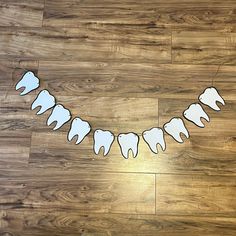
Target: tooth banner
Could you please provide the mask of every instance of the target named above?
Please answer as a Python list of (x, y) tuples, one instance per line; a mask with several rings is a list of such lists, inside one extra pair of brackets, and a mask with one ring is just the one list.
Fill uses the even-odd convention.
[(76, 143), (77, 144), (81, 143), (86, 136), (90, 133), (91, 129), (91, 128), (90, 124), (86, 121), (84, 121), (78, 117), (77, 117), (72, 121), (70, 130), (68, 136), (68, 141), (72, 141), (72, 139), (76, 136), (78, 137)]
[(15, 88), (17, 90), (21, 89), (19, 88), (24, 88), (24, 89), (21, 93), (20, 95), (22, 96), (27, 94), (36, 89), (39, 87), (39, 79), (35, 76), (33, 72), (29, 71), (25, 73), (22, 78), (17, 84)]
[(133, 133), (129, 133), (125, 134), (120, 134), (118, 137), (118, 142), (120, 146), (121, 150), (121, 152), (124, 158), (127, 159), (129, 158), (129, 152), (131, 149), (134, 158), (137, 157), (138, 153), (139, 136), (137, 134)]
[(64, 108), (63, 105), (59, 104), (55, 106), (52, 112), (47, 121), (47, 125), (49, 126), (54, 122), (56, 122), (56, 126), (52, 129), (55, 130), (56, 130), (60, 128), (71, 119), (71, 115), (69, 110)]
[(203, 118), (207, 121), (209, 122), (210, 120), (209, 116), (207, 114), (203, 109), (201, 105), (197, 103), (193, 104), (192, 104), (184, 111), (183, 116), (188, 120), (192, 122), (199, 127), (203, 128), (205, 127), (201, 120), (201, 118)]
[(187, 139), (188, 137), (189, 139), (189, 134), (182, 119), (180, 118), (172, 118), (169, 122), (164, 125), (164, 128), (166, 132), (174, 138), (177, 142), (182, 143), (183, 143), (183, 141), (180, 135), (181, 133), (185, 135)]
[(35, 108), (40, 106), (41, 107), (39, 111), (38, 110), (37, 115), (43, 114), (44, 113), (48, 110), (55, 106), (56, 102), (55, 98), (46, 90), (42, 90), (38, 95), (34, 102), (32, 103), (31, 110), (34, 110)]
[(158, 152), (157, 145), (159, 144), (164, 152), (166, 148), (166, 145), (164, 137), (164, 133), (162, 129), (160, 128), (152, 128), (152, 129), (145, 131), (144, 131), (142, 135), (145, 142), (146, 142), (153, 153), (158, 154)]
[(104, 150), (104, 156), (106, 156), (109, 152), (112, 145), (115, 139), (114, 135), (110, 131), (96, 130), (94, 133), (94, 151), (96, 155), (98, 155), (101, 148), (105, 149)]
[(216, 89), (217, 88), (211, 87), (210, 87), (206, 89), (205, 90), (199, 97), (199, 101), (205, 105), (209, 106), (211, 108), (216, 111), (220, 111), (220, 109), (218, 105), (217, 106), (217, 102), (222, 103), (220, 104), (225, 105), (225, 101), (224, 100), (220, 95)]
[[(182, 133), (188, 140), (190, 136), (188, 131), (182, 118), (178, 117), (174, 117), (168, 122), (164, 124), (163, 128), (156, 127), (146, 130), (142, 133), (142, 137), (152, 152), (156, 154), (159, 153), (158, 147), (159, 145), (163, 152), (166, 150), (166, 144), (164, 131), (176, 141), (180, 143), (184, 142), (181, 136)], [(47, 125), (49, 126), (55, 122), (56, 124), (53, 130), (56, 130), (62, 127), (63, 125), (71, 120), (71, 115), (70, 111), (60, 104), (56, 104), (56, 98), (47, 90), (45, 89), (40, 91), (31, 106), (31, 111), (39, 107), (40, 107), (36, 114), (40, 115), (51, 109), (53, 109), (47, 120)], [(117, 140), (122, 156), (127, 160), (131, 154), (135, 159), (138, 154), (139, 136), (132, 132), (127, 133), (122, 133), (118, 135)], [(93, 145), (94, 153), (98, 155), (102, 148), (104, 156), (108, 155), (115, 140), (115, 136), (112, 132), (107, 130), (98, 129), (94, 131), (93, 138)], [(72, 121), (67, 136), (68, 141), (71, 142), (75, 137), (77, 138), (75, 144), (78, 145), (88, 136), (92, 129), (89, 123), (79, 117), (75, 117)], [(200, 128), (204, 128), (205, 126), (202, 120), (210, 122), (210, 118), (203, 108), (201, 104), (197, 103), (191, 103), (188, 108), (183, 111), (183, 117), (188, 121), (193, 123)], [(217, 103), (225, 105), (225, 101), (220, 95), (216, 88), (212, 87), (208, 87), (204, 91), (198, 98), (200, 102), (216, 111), (220, 111), (220, 108)], [(24, 88), (20, 95), (25, 95), (39, 87), (39, 80), (32, 71), (27, 71), (16, 85), (16, 90)]]

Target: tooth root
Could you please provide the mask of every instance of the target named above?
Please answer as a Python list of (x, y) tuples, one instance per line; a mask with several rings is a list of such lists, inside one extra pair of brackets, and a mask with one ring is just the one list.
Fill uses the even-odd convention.
[(164, 133), (162, 129), (160, 128), (152, 128), (152, 129), (145, 131), (144, 130), (143, 136), (144, 140), (148, 145), (152, 151), (153, 152), (156, 154), (158, 154), (158, 152), (157, 145), (159, 144), (164, 152), (166, 148), (166, 145), (164, 137)]
[(81, 143), (86, 136), (90, 133), (91, 129), (91, 127), (88, 122), (83, 120), (78, 117), (76, 117), (72, 122), (70, 130), (68, 136), (68, 140), (70, 141), (76, 136), (78, 136), (76, 143), (77, 144)]
[(209, 117), (205, 112), (200, 104), (196, 103), (193, 103), (195, 104), (191, 104), (183, 113), (183, 116), (188, 120), (192, 122), (196, 125), (202, 128), (205, 127), (203, 121), (202, 123), (201, 118), (203, 118), (207, 121), (209, 122)]
[(94, 151), (96, 155), (98, 155), (101, 148), (103, 147), (104, 149), (104, 154), (102, 155), (106, 156), (108, 154), (115, 139), (114, 135), (110, 131), (106, 131), (98, 129), (94, 133)]
[(39, 86), (39, 79), (35, 76), (33, 72), (29, 71), (28, 72), (24, 74), (24, 75), (18, 83), (16, 84), (15, 89), (18, 90), (23, 87), (24, 87), (24, 90), (19, 94), (21, 95), (25, 95), (34, 90), (38, 88)]
[(219, 102), (223, 105), (225, 105), (224, 99), (221, 97), (217, 90), (213, 87), (208, 87), (210, 88), (206, 88), (204, 92), (199, 96), (199, 101), (204, 104), (208, 106), (214, 110), (219, 111), (220, 111), (220, 107), (217, 104), (217, 102)]
[(34, 102), (32, 103), (31, 108), (33, 111), (36, 107), (40, 106), (40, 110), (37, 113), (37, 115), (40, 115), (44, 113), (51, 108), (55, 106), (56, 101), (54, 97), (46, 90), (42, 90), (38, 95)]
[(129, 134), (120, 134), (118, 137), (118, 142), (120, 146), (122, 155), (123, 155), (125, 159), (128, 159), (129, 155), (129, 153), (130, 149), (133, 153), (133, 157), (135, 158), (138, 154), (138, 150), (139, 136), (137, 134), (131, 133), (127, 133)]
[(54, 122), (56, 121), (57, 122), (55, 128), (54, 126), (53, 130), (56, 130), (63, 126), (66, 123), (71, 119), (71, 115), (69, 110), (64, 108), (63, 105), (58, 104), (58, 105), (55, 106), (52, 112), (47, 121), (47, 125), (49, 126)]
[(187, 129), (186, 128), (182, 119), (180, 118), (172, 118), (169, 122), (164, 125), (164, 128), (166, 132), (174, 138), (177, 142), (182, 143), (183, 143), (183, 141), (180, 135), (182, 133), (187, 137), (185, 138), (189, 138), (189, 134)]

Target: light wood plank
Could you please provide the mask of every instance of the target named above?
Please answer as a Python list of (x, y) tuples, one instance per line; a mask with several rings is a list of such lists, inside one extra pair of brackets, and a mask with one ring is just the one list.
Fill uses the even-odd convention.
[(79, 172), (76, 174), (70, 175), (66, 175), (66, 173), (57, 175), (52, 171), (48, 172), (43, 170), (44, 176), (37, 176), (37, 172), (32, 173), (29, 169), (31, 173), (31, 177), (24, 178), (24, 172), (17, 179), (11, 178), (1, 180), (0, 196), (1, 194), (0, 205), (1, 209), (29, 208), (56, 209), (70, 209), (79, 212), (115, 213), (154, 214), (155, 212), (155, 175), (133, 174), (110, 174), (101, 172), (97, 173)]
[(228, 64), (235, 65), (236, 39), (236, 34), (234, 33), (211, 32), (195, 31), (174, 31), (172, 37), (172, 58), (174, 63), (195, 64), (221, 64), (223, 63)]
[(91, 25), (81, 24), (79, 28), (21, 28), (17, 29), (7, 28), (0, 28), (0, 58), (8, 58), (33, 59), (60, 60), (64, 61), (77, 59), (81, 60), (98, 61), (96, 60), (108, 61), (124, 61), (132, 62), (149, 61), (157, 63), (164, 63), (170, 62), (171, 58), (170, 50), (171, 36), (170, 31), (156, 28), (157, 27), (152, 28), (145, 26), (134, 27), (128, 26), (120, 27), (116, 25), (99, 25), (93, 24)]
[(157, 199), (156, 212), (159, 213), (179, 215), (181, 214), (185, 215), (208, 214), (220, 215), (221, 214), (236, 214), (235, 210), (236, 208), (234, 198), (236, 191), (235, 178), (231, 177), (213, 176), (172, 175), (157, 175), (156, 182), (157, 191), (156, 195)]

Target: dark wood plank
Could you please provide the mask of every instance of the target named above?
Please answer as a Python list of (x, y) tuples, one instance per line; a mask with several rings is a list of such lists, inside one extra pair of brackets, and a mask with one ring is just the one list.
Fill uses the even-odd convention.
[(224, 214), (231, 214), (235, 215), (236, 209), (234, 198), (236, 192), (235, 177), (210, 176), (176, 175), (157, 175), (156, 183), (157, 191), (157, 198), (156, 213), (170, 214), (177, 215), (184, 214), (182, 215), (211, 214), (217, 215)]
[(41, 27), (42, 25), (43, 18), (44, 0), (23, 0), (19, 1), (9, 0), (1, 0), (0, 5), (0, 26), (15, 26), (26, 27), (24, 26), (33, 27)]
[(165, 63), (170, 62), (171, 58), (171, 36), (170, 31), (156, 28), (157, 27), (140, 26), (136, 27), (126, 26), (122, 27), (109, 25), (98, 25), (94, 24), (90, 25), (85, 24), (81, 24), (79, 28), (6, 28), (4, 27), (0, 28), (0, 58), (20, 58), (21, 60), (25, 58), (29, 59), (64, 60), (72, 60), (76, 59), (81, 60), (98, 61), (96, 60), (107, 61), (124, 61), (132, 62), (149, 61), (157, 63)]
[(174, 63), (195, 64), (222, 64), (222, 63), (234, 65), (236, 64), (235, 58), (236, 46), (235, 41), (236, 37), (236, 33), (209, 32), (199, 31), (175, 31), (172, 35), (172, 59)]
[(196, 3), (196, 1), (163, 1), (165, 0), (158, 1), (154, 0), (142, 1), (135, 1), (125, 0), (121, 2), (109, 0), (103, 1), (93, 1), (95, 0), (84, 1), (76, 0), (72, 2), (68, 0), (61, 1), (59, 0), (55, 0), (51, 1), (47, 0), (46, 3), (44, 18), (44, 26), (69, 27), (77, 27), (81, 22), (90, 23), (123, 24), (143, 25), (144, 24), (152, 26), (178, 28), (188, 28), (201, 29), (208, 28), (218, 30), (220, 29), (229, 30), (234, 24), (236, 3), (231, 1), (203, 1)]
[(203, 234), (207, 236), (220, 236), (225, 235), (230, 236), (234, 236), (236, 228), (235, 226), (236, 222), (235, 217), (215, 217), (193, 216), (189, 217), (177, 216), (131, 215), (117, 214), (84, 214), (80, 212), (76, 212), (67, 210), (60, 210), (55, 211), (51, 210), (46, 212), (43, 210), (10, 210), (1, 212), (1, 233), (5, 232), (5, 235), (10, 235), (15, 236), (24, 235), (45, 236), (45, 235), (58, 236), (67, 235), (72, 236), (85, 235), (108, 236), (117, 236), (124, 235), (131, 236), (135, 235), (140, 236), (153, 236), (157, 235), (170, 236), (182, 236), (184, 235), (199, 236), (199, 234)]
[(78, 172), (71, 175), (64, 172), (63, 176), (52, 171), (40, 170), (42, 173), (28, 169), (30, 176), (25, 177), (23, 171), (17, 179), (13, 178), (1, 179), (0, 197), (0, 209), (30, 208), (55, 209), (67, 209), (76, 210), (77, 212), (118, 213), (151, 214), (155, 214), (155, 176), (142, 174), (119, 174), (117, 173), (111, 174), (100, 172), (94, 173), (90, 172)]

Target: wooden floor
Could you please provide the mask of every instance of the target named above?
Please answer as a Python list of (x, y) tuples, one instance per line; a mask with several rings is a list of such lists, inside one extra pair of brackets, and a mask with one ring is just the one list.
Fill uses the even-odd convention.
[[(0, 0), (0, 236), (7, 236), (153, 236), (236, 236), (236, 47), (236, 0), (123, 0), (119, 1), (111, 0)], [(77, 146), (66, 141), (69, 124), (54, 133), (45, 123), (49, 113), (37, 117), (30, 107), (38, 91), (21, 98), (14, 89), (15, 84), (26, 70), (33, 70), (41, 79), (41, 88), (46, 88), (63, 104), (70, 109), (74, 117), (78, 115), (91, 122), (93, 128), (109, 129), (115, 133), (132, 131), (140, 134), (146, 129), (156, 126), (161, 126), (174, 116), (180, 116), (190, 103), (196, 102), (199, 94), (207, 87), (212, 85), (217, 88), (227, 102), (220, 113), (206, 108), (211, 120), (203, 130), (186, 121), (191, 138), (183, 144), (177, 144), (171, 137), (166, 136), (167, 150), (157, 155), (153, 155), (142, 139), (139, 148), (139, 157), (126, 160), (122, 158), (117, 142), (113, 145), (109, 157), (95, 156), (92, 149), (92, 134)]]

